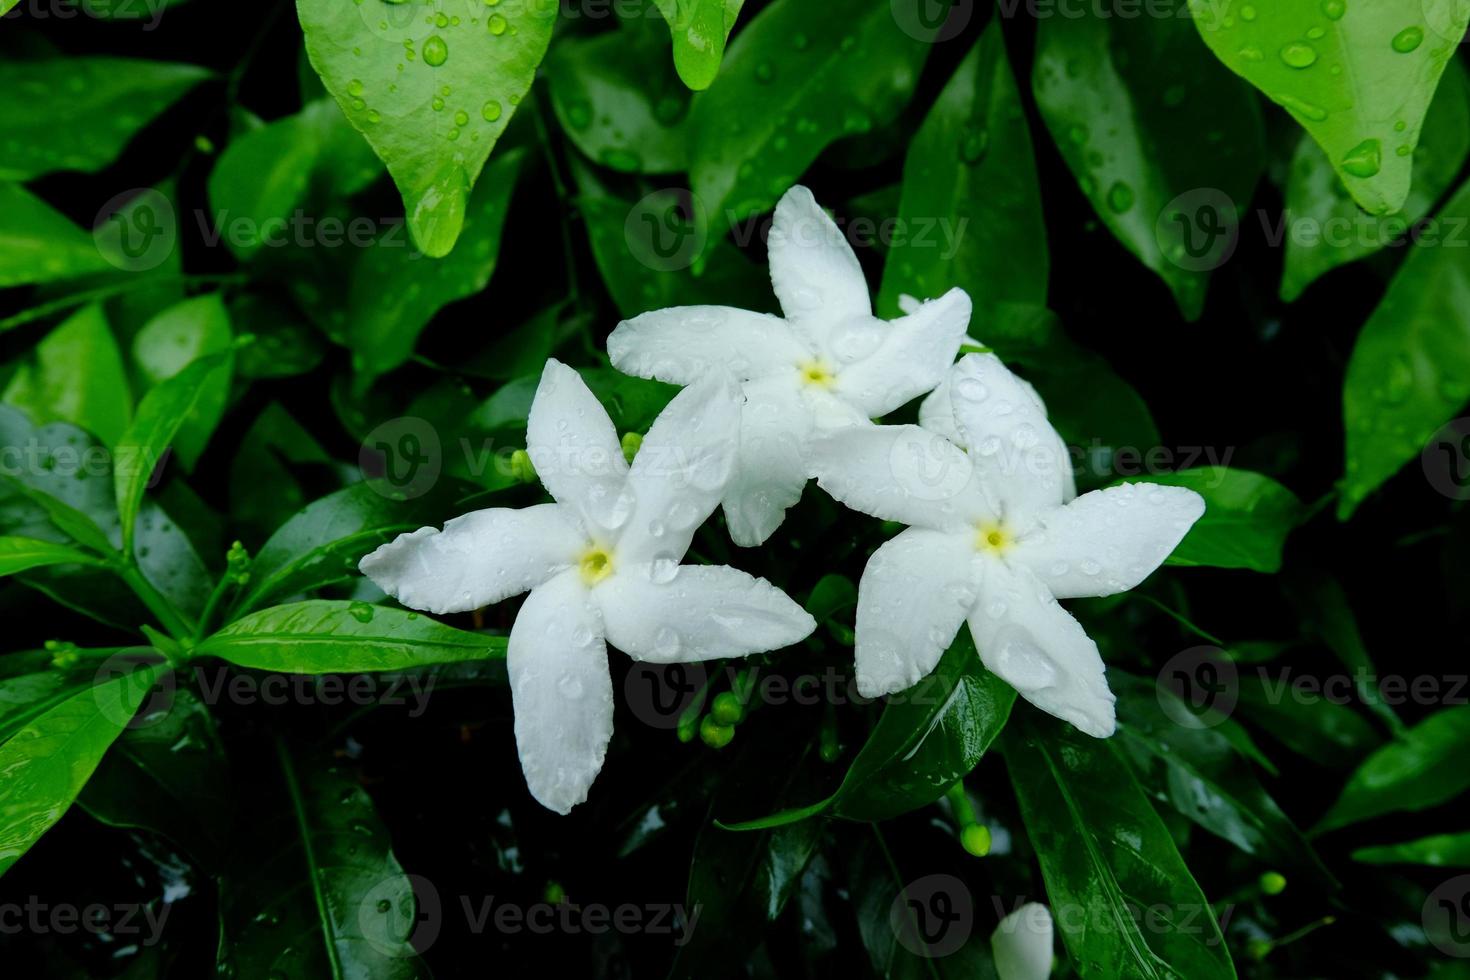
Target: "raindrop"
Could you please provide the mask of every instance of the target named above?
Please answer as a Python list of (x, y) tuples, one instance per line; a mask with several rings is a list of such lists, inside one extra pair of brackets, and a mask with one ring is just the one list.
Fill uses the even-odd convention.
[(1410, 26), (1401, 31), (1392, 39), (1391, 44), (1394, 51), (1401, 53), (1408, 53), (1414, 51), (1422, 44), (1424, 37), (1423, 30), (1417, 26)]
[(447, 61), (448, 49), (446, 42), (438, 35), (433, 35), (423, 42), (422, 54), (424, 60), (429, 66), (437, 67), (442, 65)]
[(1290, 67), (1298, 69), (1308, 68), (1318, 60), (1318, 54), (1312, 46), (1303, 42), (1291, 42), (1281, 48), (1279, 54), (1283, 62)]
[(1377, 139), (1368, 139), (1354, 147), (1343, 159), (1341, 165), (1343, 170), (1352, 176), (1365, 179), (1375, 176), (1381, 170), (1381, 142)]

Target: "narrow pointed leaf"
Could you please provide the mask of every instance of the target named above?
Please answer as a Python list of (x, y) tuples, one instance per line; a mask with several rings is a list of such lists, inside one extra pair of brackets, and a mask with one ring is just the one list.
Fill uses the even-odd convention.
[(725, 44), (745, 0), (654, 0), (656, 7), (667, 22), (673, 45), (673, 60), (680, 77), (690, 89), (701, 90), (709, 87), (718, 73), (725, 50)]

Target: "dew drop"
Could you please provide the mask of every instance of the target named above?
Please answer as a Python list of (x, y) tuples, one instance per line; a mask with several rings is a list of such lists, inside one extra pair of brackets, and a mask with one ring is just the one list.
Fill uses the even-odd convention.
[(1417, 49), (1423, 43), (1424, 35), (1422, 28), (1415, 26), (1411, 26), (1404, 29), (1394, 36), (1390, 44), (1393, 50), (1400, 53), (1408, 53)]
[(1343, 159), (1341, 165), (1345, 172), (1355, 177), (1367, 179), (1377, 175), (1381, 168), (1381, 142), (1377, 139), (1368, 139), (1354, 147)]
[(1310, 45), (1303, 42), (1291, 42), (1281, 48), (1279, 54), (1282, 61), (1290, 67), (1298, 69), (1305, 69), (1316, 63), (1318, 55), (1315, 49)]
[(481, 114), (483, 119), (489, 122), (493, 122), (499, 119), (502, 114), (502, 106), (498, 101), (490, 100), (483, 104)]
[(422, 55), (425, 63), (434, 67), (442, 66), (446, 62), (448, 55), (448, 48), (446, 42), (438, 35), (433, 35), (423, 42)]
[(487, 26), (490, 33), (495, 36), (500, 36), (506, 33), (508, 23), (504, 16), (497, 13), (490, 16), (487, 21)]

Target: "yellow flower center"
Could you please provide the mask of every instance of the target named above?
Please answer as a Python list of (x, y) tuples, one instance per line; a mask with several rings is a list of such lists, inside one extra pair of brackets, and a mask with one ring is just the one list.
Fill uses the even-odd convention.
[(797, 365), (801, 380), (805, 384), (818, 387), (829, 388), (835, 383), (835, 373), (823, 360), (815, 359)]
[(1013, 542), (1010, 534), (1001, 523), (987, 522), (977, 525), (975, 546), (978, 551), (989, 552), (998, 555), (1007, 551)]
[(578, 567), (584, 582), (589, 586), (598, 583), (610, 575), (613, 570), (613, 560), (610, 552), (598, 546), (593, 546), (582, 555), (578, 562)]

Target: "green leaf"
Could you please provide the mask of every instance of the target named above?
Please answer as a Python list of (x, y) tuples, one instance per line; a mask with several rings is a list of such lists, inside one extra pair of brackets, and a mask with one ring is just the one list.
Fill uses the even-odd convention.
[[(177, 375), (189, 365), (202, 358), (231, 350), (233, 340), (229, 315), (219, 293), (207, 293), (175, 304), (152, 318), (134, 339), (133, 358), (144, 378), (152, 385), (158, 385)], [(227, 376), (216, 374), (206, 387), (173, 440), (174, 448), (185, 470), (192, 471), (224, 413), (230, 392)]]
[(745, 0), (654, 0), (655, 5), (668, 24), (673, 47), (673, 60), (680, 77), (690, 89), (701, 90), (708, 88), (718, 74), (725, 49), (725, 44)]
[(186, 848), (196, 859), (217, 867), (234, 817), (234, 804), (223, 746), (209, 708), (189, 690), (168, 689), (120, 736), (77, 801), (95, 818), (111, 826), (154, 830)]
[(347, 307), (337, 311), (347, 343), (352, 349), (360, 386), (407, 361), (420, 334), (439, 310), (451, 303), (482, 291), (489, 281), (498, 259), (502, 226), (526, 151), (518, 149), (499, 154), (486, 168), (467, 204), (459, 246), (444, 259), (429, 261), (398, 233), (391, 231), (361, 253), (353, 268)]
[(907, 10), (911, 23), (921, 22), (911, 9), (922, 0), (894, 0), (893, 4), (843, 0), (817, 4), (799, 0), (777, 0), (748, 23), (733, 43), (717, 80), (695, 100), (688, 122), (691, 186), (705, 213), (699, 217), (717, 229), (768, 210), (829, 144), (842, 137), (870, 130), (894, 118), (911, 97), (917, 78), (932, 45), (895, 25), (896, 13)]
[(1352, 854), (1354, 860), (1371, 864), (1414, 864), (1433, 867), (1470, 868), (1470, 833), (1456, 833), (1435, 835), (1403, 843), (1356, 849)]
[(0, 182), (0, 288), (47, 283), (99, 272), (113, 271), (113, 266), (106, 262), (92, 236), (78, 228), (66, 217), (18, 185)]
[(1286, 253), (1280, 297), (1287, 302), (1295, 301), (1312, 282), (1330, 270), (1373, 254), (1400, 238), (1432, 208), (1457, 177), (1470, 147), (1470, 89), (1463, 66), (1453, 60), (1429, 107), (1423, 135), (1413, 157), (1413, 182), (1401, 213), (1393, 216), (1369, 216), (1358, 208), (1322, 150), (1310, 136), (1302, 134), (1291, 164), (1286, 193), (1286, 209), (1281, 229)]
[(237, 525), (250, 528), (256, 534), (242, 538), (252, 547), (307, 504), (306, 492), (294, 471), (299, 467), (327, 468), (333, 465), (330, 457), (313, 436), (308, 432), (277, 402), (271, 402), (259, 415), (240, 443), (230, 467), (232, 518)]
[(1004, 45), (1000, 22), (996, 19), (961, 62), (910, 143), (905, 161), (901, 203), (896, 216), (904, 233), (890, 244), (877, 306), (881, 316), (898, 316), (898, 296), (906, 294), (921, 298), (937, 297), (955, 285), (965, 288), (980, 311), (1002, 301), (1046, 303), (1049, 258), (1031, 138)]
[[(1032, 84), (1038, 108), (1061, 153), (1100, 218), (1122, 244), (1167, 283), (1186, 319), (1196, 320), (1202, 312), (1209, 272), (1227, 258), (1223, 250), (1234, 245), (1233, 224), (1248, 202), (1266, 161), (1260, 116), (1250, 91), (1199, 52), (1182, 0), (1163, 0), (1145, 17), (1056, 16), (1040, 19)], [(1206, 227), (1203, 211), (1214, 215)]]
[(424, 665), (465, 660), (482, 660), (505, 656), (506, 639), (454, 629), (420, 614), (356, 601), (312, 600), (271, 607), (242, 617), (200, 642), (193, 651), (195, 656), (219, 657), (239, 666), (290, 673), (317, 674), (400, 670)]
[[(1250, 674), (1239, 678), (1238, 709), (1244, 718), (1292, 751), (1331, 769), (1341, 769), (1354, 765), (1382, 741), (1367, 720), (1350, 707), (1325, 698), (1315, 698), (1302, 702), (1292, 698), (1273, 697), (1261, 679)], [(1277, 683), (1289, 684), (1291, 675), (1284, 675)]]
[(103, 564), (96, 556), (65, 545), (43, 540), (12, 536), (0, 536), (0, 576), (7, 576), (36, 567), (58, 564), (81, 564), (98, 565)]
[(1418, 454), (1431, 437), (1470, 400), (1470, 268), (1470, 254), (1464, 246), (1463, 232), (1470, 219), (1470, 185), (1467, 181), (1437, 215), (1437, 235), (1421, 237), (1412, 247), (1382, 300), (1360, 332), (1347, 368), (1343, 394), (1346, 437), (1346, 469), (1337, 510), (1339, 518), (1346, 520), (1369, 494)]
[(1216, 466), (1208, 466), (1120, 480), (1182, 487), (1196, 491), (1205, 498), (1206, 511), (1168, 558), (1169, 565), (1250, 569), (1271, 574), (1280, 570), (1286, 538), (1306, 515), (1300, 500), (1289, 490), (1268, 476), (1246, 470)]
[(422, 253), (438, 258), (449, 254), (471, 214), (471, 191), (494, 145), (529, 88), (552, 35), (558, 5), (537, 0), (504, 0), (498, 5), (464, 6), (462, 16), (426, 16), (419, 4), (395, 4), (366, 0), (360, 5), (329, 0), (298, 0), (297, 8), (312, 65), (353, 126), (362, 133), (385, 164), (402, 194), (410, 232)]
[(131, 553), (135, 532), (135, 525), (144, 493), (154, 469), (183, 426), (209, 405), (218, 403), (220, 389), (227, 389), (231, 369), (232, 351), (224, 351), (196, 360), (176, 375), (157, 385), (142, 399), (131, 425), (118, 442), (117, 464), (113, 473), (117, 504), (121, 522), (124, 552)]
[(1259, 5), (1259, 15), (1248, 19), (1234, 9), (1205, 0), (1189, 0), (1200, 35), (1221, 61), (1288, 111), (1320, 145), (1356, 201), (1367, 213), (1379, 215), (1401, 210), (1410, 190), (1413, 151), (1437, 83), (1465, 30), (1470, 7), (1459, 0), (1424, 0), (1420, 3), (1292, 3)]
[(1329, 831), (1391, 813), (1420, 811), (1453, 800), (1470, 787), (1470, 768), (1464, 765), (1463, 748), (1470, 735), (1470, 705), (1441, 710), (1404, 732), (1401, 737), (1377, 750), (1352, 774), (1336, 802), (1318, 824), (1316, 832)]
[[(1024, 726), (1006, 741), (1005, 757), (1026, 829), (1039, 859), (1050, 905), (1071, 912), (1057, 917), (1057, 926), (1083, 980), (1123, 977), (1202, 979), (1236, 977), (1233, 964), (1210, 906), (1176, 848), (1170, 834), (1109, 741), (1093, 739), (1060, 722), (1029, 713)], [(1158, 912), (1145, 922), (1134, 913), (1139, 908)]]
[(645, 18), (621, 21), (619, 30), (585, 38), (571, 37), (558, 41), (547, 58), (546, 68), (551, 104), (563, 131), (582, 153), (610, 169), (631, 173), (660, 174), (685, 170), (687, 157), (683, 125), (690, 98), (667, 62), (667, 43), (654, 32), (657, 27)]
[(12, 95), (0, 107), (0, 130), (6, 134), (6, 152), (0, 162), (0, 180), (28, 181), (47, 173), (63, 170), (95, 173), (113, 162), (138, 131), (212, 73), (199, 66), (138, 59), (71, 55), (39, 60), (17, 60), (9, 58), (0, 63), (0, 89)]
[(0, 399), (25, 411), (39, 426), (56, 421), (72, 422), (98, 437), (104, 444), (115, 445), (126, 427), (132, 411), (132, 401), (121, 355), (100, 304), (84, 307), (48, 334), (21, 363)]
[(296, 755), (278, 742), (279, 775), (263, 784), (282, 788), (245, 801), (244, 833), (235, 844), (235, 861), (221, 884), (220, 934), (217, 961), (220, 976), (398, 980), (416, 980), (430, 975), (410, 944), (417, 923), (436, 909), (418, 907), (413, 884), (392, 852), (389, 835), (354, 775), (329, 764), (320, 755)]
[(148, 667), (79, 691), (30, 722), (0, 747), (0, 772), (7, 774), (0, 795), (0, 875), (4, 874), (67, 811), (109, 748), (128, 724), (156, 679), (161, 667)]
[(446, 485), (407, 502), (395, 498), (387, 484), (370, 482), (355, 484), (314, 501), (281, 526), (267, 541), (252, 563), (250, 584), (232, 612), (233, 617), (274, 602), (357, 576), (357, 565), (362, 556), (397, 536), (456, 512), (451, 503), (459, 496), (457, 488)]

